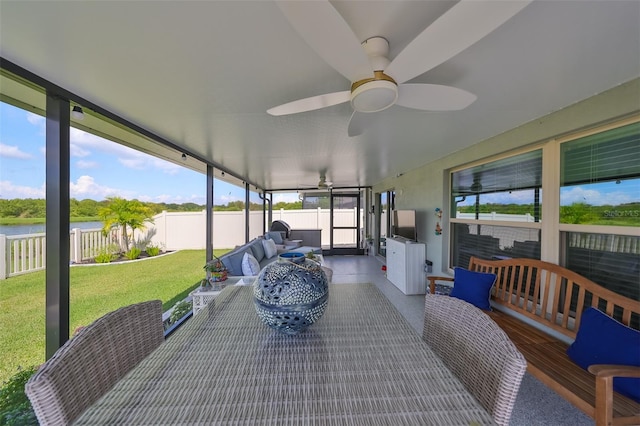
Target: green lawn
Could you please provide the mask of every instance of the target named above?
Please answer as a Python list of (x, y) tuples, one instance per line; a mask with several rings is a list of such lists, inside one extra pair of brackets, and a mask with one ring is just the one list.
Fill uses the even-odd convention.
[[(146, 300), (162, 299), (165, 312), (195, 288), (204, 276), (205, 250), (184, 250), (160, 257), (137, 262), (108, 264), (96, 266), (75, 266), (70, 268), (70, 334), (78, 326), (87, 325), (97, 318), (119, 307)], [(0, 377), (0, 384), (17, 372), (18, 366), (40, 365), (45, 360), (45, 271), (39, 271), (0, 281)], [(218, 256), (229, 250), (216, 250), (214, 254)]]

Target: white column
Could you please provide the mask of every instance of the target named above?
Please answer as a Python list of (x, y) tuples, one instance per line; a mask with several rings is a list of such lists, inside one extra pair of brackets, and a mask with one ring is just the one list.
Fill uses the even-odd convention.
[(82, 233), (81, 229), (77, 228), (73, 228), (71, 231), (72, 245), (73, 249), (72, 256), (71, 260), (75, 263), (82, 263)]
[(8, 277), (7, 268), (8, 264), (7, 263), (7, 242), (5, 234), (0, 234), (0, 279), (4, 280)]

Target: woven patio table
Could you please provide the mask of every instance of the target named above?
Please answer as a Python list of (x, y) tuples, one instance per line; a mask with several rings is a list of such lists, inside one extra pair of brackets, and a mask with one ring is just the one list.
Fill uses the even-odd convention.
[(144, 424), (148, 425), (265, 424), (280, 425), (299, 424), (400, 425), (470, 425), (493, 424), (492, 418), (444, 365), (383, 294), (373, 284), (339, 284), (330, 286), (329, 304), (323, 317), (304, 332), (294, 336), (282, 334), (265, 326), (255, 313), (251, 286), (229, 286), (198, 315), (190, 320), (119, 382), (101, 399), (84, 413), (75, 424), (82, 425), (112, 424), (117, 425)]

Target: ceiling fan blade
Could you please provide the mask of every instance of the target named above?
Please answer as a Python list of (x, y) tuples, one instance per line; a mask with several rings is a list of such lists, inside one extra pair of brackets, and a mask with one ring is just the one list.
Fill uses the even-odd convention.
[(369, 124), (369, 120), (374, 114), (364, 113), (354, 111), (350, 119), (348, 127), (348, 136), (352, 137), (360, 135), (364, 132)]
[(338, 12), (329, 2), (330, 1), (282, 1), (276, 2), (286, 18), (300, 36), (332, 67), (352, 82), (373, 76), (373, 72), (367, 56), (359, 41), (349, 26)]
[(491, 1), (491, 2), (468, 0), (461, 0), (422, 32), (401, 52), (394, 58), (390, 65), (385, 69), (385, 73), (393, 77), (399, 85), (443, 63), (475, 43), (493, 31), (529, 4), (533, 0)]
[(449, 86), (429, 84), (402, 84), (398, 86), (399, 95), (396, 104), (405, 107), (422, 110), (439, 111), (451, 111), (463, 109), (467, 107), (477, 99), (476, 95), (461, 89)]
[(314, 110), (320, 109), (331, 106), (350, 101), (351, 93), (348, 89), (347, 91), (335, 92), (317, 96), (301, 99), (277, 106), (267, 110), (267, 113), (274, 116), (278, 116), (292, 114)]

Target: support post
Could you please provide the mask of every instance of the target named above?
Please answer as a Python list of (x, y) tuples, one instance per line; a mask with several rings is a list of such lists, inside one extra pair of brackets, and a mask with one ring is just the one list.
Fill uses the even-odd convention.
[(206, 213), (205, 217), (206, 225), (206, 262), (207, 262), (213, 259), (213, 200), (214, 178), (214, 170), (213, 165), (207, 164), (206, 193)]
[(70, 208), (69, 203), (70, 195), (69, 191), (70, 169), (69, 165), (70, 147), (69, 139), (70, 133), (70, 108), (69, 101), (48, 93), (46, 103), (46, 239), (46, 359), (50, 358), (69, 338), (69, 258), (70, 254), (69, 221)]
[(248, 183), (245, 183), (245, 243), (249, 242), (250, 236), (250, 187)]

